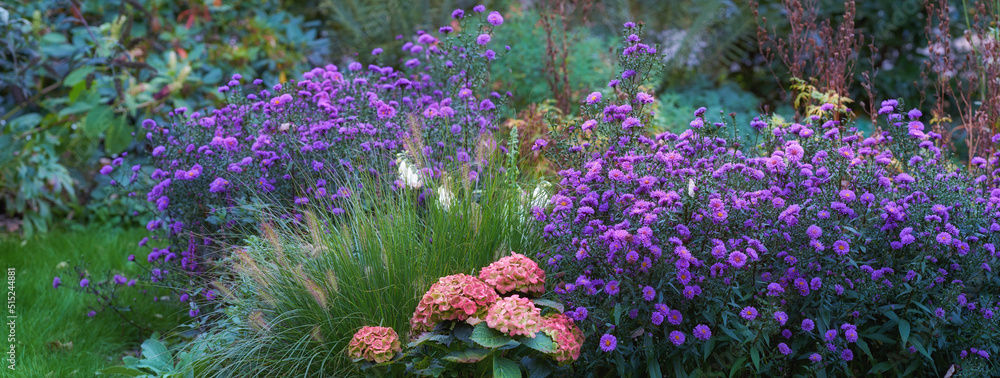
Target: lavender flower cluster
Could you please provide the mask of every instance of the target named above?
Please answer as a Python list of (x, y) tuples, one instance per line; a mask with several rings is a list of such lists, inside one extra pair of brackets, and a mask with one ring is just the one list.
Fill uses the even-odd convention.
[[(169, 271), (199, 272), (218, 249), (211, 245), (227, 235), (239, 236), (257, 219), (242, 207), (256, 199), (265, 199), (270, 206), (285, 210), (285, 218), (300, 220), (307, 207), (319, 204), (336, 214), (344, 211), (337, 202), (351, 195), (363, 178), (386, 180), (396, 189), (420, 187), (424, 192), (435, 189), (420, 185), (459, 172), (474, 185), (486, 160), (477, 149), (495, 142), (491, 136), (498, 127), (498, 112), (508, 97), (487, 88), (488, 64), (498, 56), (488, 41), (503, 20), (501, 14), (476, 7), (477, 20), (458, 9), (453, 14), (457, 27), (447, 26), (434, 33), (419, 31), (403, 48), (407, 55), (398, 66), (351, 62), (341, 67), (332, 64), (303, 73), (300, 80), (271, 86), (235, 74), (218, 91), (228, 97), (230, 104), (220, 109), (200, 111), (178, 108), (167, 114), (173, 124), (165, 125), (148, 119), (142, 123), (142, 141), (148, 145), (148, 164), (128, 166), (121, 156), (99, 170), (130, 196), (144, 197), (154, 209), (155, 219), (146, 224), (154, 240), (166, 235), (162, 248), (153, 248), (145, 259), (154, 266), (150, 279), (162, 282)], [(377, 47), (371, 52), (376, 63), (383, 50)], [(148, 238), (138, 244), (147, 247)], [(402, 165), (408, 169), (397, 174)]]
[(641, 43), (641, 27), (629, 22), (621, 54), (621, 76), (608, 83), (612, 93), (596, 92), (584, 99), (581, 124), (554, 125), (552, 138), (535, 143), (548, 148), (552, 159), (562, 164), (560, 188), (547, 207), (532, 209), (551, 247), (536, 256), (556, 283), (556, 290), (588, 337), (584, 352), (595, 365), (621, 372), (647, 368), (647, 359), (684, 361), (682, 369), (729, 370), (729, 364), (746, 364), (758, 373), (786, 374), (799, 368), (849, 372), (852, 365), (868, 369), (901, 352), (925, 369), (964, 358), (966, 370), (997, 373), (998, 365), (989, 358), (997, 352), (1000, 281), (992, 269), (1000, 259), (1000, 168), (998, 155), (972, 158), (970, 171), (962, 171), (940, 147), (940, 135), (926, 131), (919, 110), (904, 111), (896, 100), (883, 101), (879, 114), (886, 126), (868, 137), (844, 121), (851, 116), (825, 105), (824, 114), (791, 124), (758, 117), (750, 124), (758, 133), (750, 137), (737, 135), (721, 116), (717, 123), (700, 108), (684, 133), (649, 136), (641, 133), (652, 117), (641, 78), (658, 69), (655, 49)]

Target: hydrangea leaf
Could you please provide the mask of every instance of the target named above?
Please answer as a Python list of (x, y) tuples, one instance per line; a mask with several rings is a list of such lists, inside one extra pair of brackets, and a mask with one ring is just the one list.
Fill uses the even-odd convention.
[(524, 338), (519, 341), (524, 345), (532, 349), (536, 350), (543, 353), (552, 353), (556, 351), (556, 345), (550, 337), (544, 333), (538, 332), (534, 338)]
[(566, 311), (564, 305), (558, 302), (549, 300), (541, 299), (534, 299), (534, 303), (539, 306), (544, 306), (552, 308), (562, 313)]
[(489, 350), (480, 348), (473, 348), (459, 351), (454, 351), (443, 357), (444, 360), (457, 363), (475, 363), (480, 361), (487, 357), (489, 353)]
[(517, 378), (521, 377), (521, 372), (519, 367), (514, 361), (504, 358), (496, 357), (498, 358), (494, 358), (493, 369), (493, 376), (497, 378)]
[(484, 347), (491, 348), (496, 348), (504, 346), (513, 341), (513, 339), (493, 329), (489, 328), (485, 322), (476, 325), (470, 337), (471, 340)]

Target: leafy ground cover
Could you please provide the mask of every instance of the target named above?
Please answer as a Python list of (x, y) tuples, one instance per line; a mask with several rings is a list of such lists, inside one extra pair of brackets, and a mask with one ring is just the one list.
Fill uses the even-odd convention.
[[(57, 232), (25, 241), (18, 237), (0, 236), (0, 254), (5, 266), (16, 270), (17, 342), (19, 351), (16, 375), (26, 377), (61, 377), (92, 376), (98, 369), (120, 364), (122, 356), (141, 343), (150, 334), (138, 327), (123, 327), (122, 320), (112, 312), (107, 312), (88, 318), (88, 306), (92, 299), (88, 294), (53, 287), (53, 276), (70, 277), (76, 276), (72, 266), (86, 262), (86, 269), (93, 271), (115, 271), (125, 274), (139, 274), (139, 267), (123, 259), (120, 253), (135, 247), (142, 234), (139, 230), (119, 230), (98, 226), (94, 226), (81, 231)], [(137, 297), (130, 310), (151, 312), (152, 316), (147, 318), (153, 327), (162, 326), (174, 315), (165, 311), (177, 311)], [(71, 284), (68, 279), (64, 285)]]

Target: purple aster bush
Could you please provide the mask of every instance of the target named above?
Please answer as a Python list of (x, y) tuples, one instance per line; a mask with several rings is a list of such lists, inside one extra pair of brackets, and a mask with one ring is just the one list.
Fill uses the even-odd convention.
[[(601, 345), (584, 346), (582, 359), (595, 371), (638, 374), (671, 361), (677, 371), (729, 371), (732, 364), (762, 375), (815, 374), (816, 368), (838, 376), (899, 364), (912, 371), (932, 371), (941, 376), (964, 348), (998, 351), (999, 280), (993, 270), (1000, 260), (995, 246), (1000, 239), (1000, 156), (981, 157), (971, 170), (959, 169), (935, 132), (913, 133), (915, 122), (896, 99), (882, 102), (878, 132), (867, 136), (851, 125), (852, 113), (834, 108), (793, 123), (762, 115), (754, 121), (755, 134), (743, 135), (726, 118), (712, 119), (700, 108), (685, 132), (649, 135), (646, 128), (653, 120), (643, 80), (661, 70), (656, 48), (642, 42), (642, 25), (629, 24), (619, 54), (620, 74), (613, 81), (614, 95), (584, 99), (578, 120), (551, 121), (548, 154), (558, 168), (559, 187), (548, 206), (533, 210), (549, 246), (535, 256), (568, 306), (587, 308), (588, 317), (580, 322), (589, 343), (596, 343), (602, 334), (614, 334), (617, 347), (608, 351)], [(677, 325), (652, 316), (660, 302), (683, 316)], [(669, 341), (673, 332), (691, 333), (697, 337), (679, 345)], [(987, 360), (986, 375), (1000, 375), (997, 363)], [(711, 328), (710, 345), (696, 325)], [(900, 357), (911, 346), (917, 353)], [(848, 323), (852, 332), (838, 331)]]
[(324, 206), (334, 214), (343, 213), (343, 205), (363, 181), (375, 179), (390, 184), (393, 190), (416, 190), (423, 199), (440, 199), (445, 207), (455, 187), (475, 188), (490, 151), (500, 148), (494, 135), (499, 123), (498, 115), (506, 102), (505, 96), (491, 91), (487, 80), (489, 61), (497, 55), (476, 41), (489, 38), (503, 19), (498, 13), (479, 19), (465, 18), (447, 35), (420, 32), (402, 47), (408, 56), (398, 65), (331, 64), (302, 73), (300, 79), (272, 85), (234, 75), (223, 92), (229, 103), (218, 109), (174, 109), (167, 114), (168, 124), (146, 120), (136, 135), (150, 155), (137, 157), (145, 162), (132, 170), (108, 166), (101, 169), (123, 193), (148, 200), (152, 220), (147, 225), (152, 240), (146, 247), (150, 272), (144, 279), (172, 289), (177, 295), (204, 292), (203, 282), (211, 281), (211, 263), (226, 257), (221, 246), (239, 242), (245, 236), (260, 232), (253, 209), (263, 204), (284, 214), (282, 220), (300, 224), (309, 206)]

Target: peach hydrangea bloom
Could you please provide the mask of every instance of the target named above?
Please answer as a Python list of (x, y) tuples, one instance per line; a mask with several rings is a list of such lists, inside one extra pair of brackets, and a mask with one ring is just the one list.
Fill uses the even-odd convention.
[(479, 278), (497, 290), (501, 295), (514, 291), (526, 294), (540, 294), (544, 292), (545, 272), (531, 259), (521, 254), (514, 253), (510, 256), (502, 258), (481, 270)]
[(347, 351), (350, 358), (357, 359), (363, 359), (377, 363), (382, 363), (391, 360), (395, 354), (401, 351), (401, 343), (396, 332), (392, 328), (386, 327), (367, 326), (361, 328), (353, 337), (348, 346)]
[(489, 306), (498, 300), (499, 296), (494, 289), (475, 277), (464, 274), (457, 274), (440, 278), (424, 295), (418, 305), (410, 321), (411, 329), (411, 335), (415, 336), (433, 329), (437, 323), (445, 320), (462, 321), (474, 316), (480, 318)]
[(575, 324), (573, 320), (564, 314), (560, 313), (554, 313), (544, 317), (541, 330), (553, 340), (557, 346), (556, 351), (551, 354), (558, 363), (563, 364), (577, 360), (579, 358), (584, 338), (583, 332)]
[(489, 328), (495, 329), (512, 336), (521, 335), (534, 338), (536, 333), (540, 331), (542, 322), (540, 311), (529, 298), (523, 298), (518, 295), (513, 295), (509, 297), (502, 298), (489, 307), (486, 318), (486, 323)]

